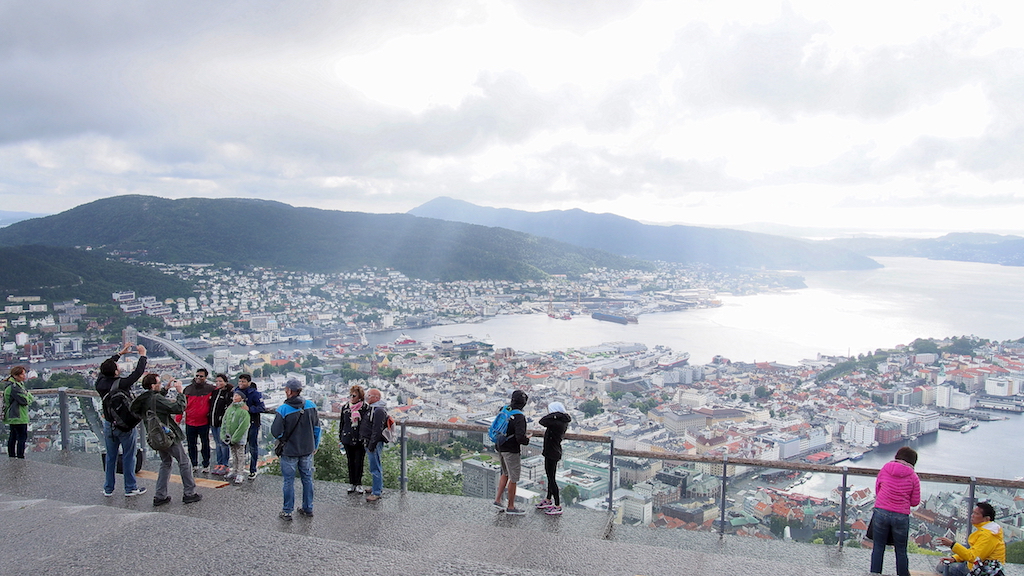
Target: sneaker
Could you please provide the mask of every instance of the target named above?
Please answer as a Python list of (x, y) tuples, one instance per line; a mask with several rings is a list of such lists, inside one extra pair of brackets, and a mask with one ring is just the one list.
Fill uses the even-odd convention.
[(546, 510), (545, 513), (546, 515), (550, 515), (554, 516), (563, 514), (562, 513), (562, 508), (559, 506), (552, 506), (552, 507)]
[(504, 504), (499, 501), (495, 501), (492, 503), (493, 507), (494, 507), (500, 511), (504, 511), (506, 508)]
[(304, 509), (300, 508), (298, 512), (299, 512), (299, 515), (306, 517), (313, 517), (313, 511), (308, 511)]
[(348, 487), (347, 493), (350, 494), (356, 493), (356, 485), (352, 484), (350, 484), (349, 489)]
[(505, 510), (505, 513), (509, 515), (522, 515), (526, 513), (521, 509), (515, 508), (514, 508), (509, 508)]
[(279, 518), (283, 520), (290, 521), (292, 520), (292, 513), (283, 511), (279, 513)]
[(210, 468), (207, 464), (206, 466), (202, 467), (201, 472), (204, 474), (209, 474), (210, 472)]
[(172, 497), (168, 496), (163, 498), (153, 498), (153, 506), (156, 507), (161, 506), (167, 504), (171, 502), (171, 498)]
[(366, 496), (366, 501), (369, 502), (373, 502), (378, 500), (381, 498), (380, 495), (369, 494), (371, 495)]
[(227, 467), (222, 465), (217, 465), (213, 467), (211, 472), (213, 475), (224, 476), (228, 473)]
[(365, 493), (365, 489), (360, 485), (356, 485), (356, 486), (355, 490), (357, 494), (363, 494)]
[(146, 487), (138, 487), (130, 492), (126, 492), (125, 496), (128, 497), (136, 496), (144, 494), (148, 491)]
[(199, 466), (194, 466), (193, 465), (192, 470), (193, 475), (198, 474), (200, 471), (201, 470)]
[(184, 504), (188, 504), (196, 502), (202, 500), (202, 494), (198, 493), (193, 493), (195, 494), (183, 496), (182, 500)]
[(248, 476), (250, 480), (255, 479), (257, 475), (257, 472), (250, 472)]
[(103, 490), (103, 495), (106, 497), (111, 497), (115, 494), (114, 493), (113, 491), (109, 491)]
[(539, 510), (544, 510), (554, 507), (553, 503), (549, 500), (545, 499), (535, 505), (535, 508)]
[(234, 481), (235, 484), (242, 484), (244, 481), (244, 476), (241, 474), (239, 474), (235, 476)]

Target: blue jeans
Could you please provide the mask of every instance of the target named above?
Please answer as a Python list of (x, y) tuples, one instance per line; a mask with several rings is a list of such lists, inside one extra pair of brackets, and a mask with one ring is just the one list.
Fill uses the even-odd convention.
[(135, 474), (136, 446), (137, 434), (135, 428), (127, 432), (122, 431), (111, 425), (109, 421), (103, 420), (103, 431), (106, 452), (105, 463), (105, 476), (104, 491), (111, 494), (115, 487), (116, 462), (119, 448), (123, 454), (122, 459), (125, 493), (132, 492), (138, 487)]
[(891, 532), (893, 539), (895, 552), (897, 576), (910, 576), (907, 548), (909, 532), (909, 515), (897, 513), (879, 508), (875, 508), (873, 512), (874, 523), (873, 528), (873, 543), (870, 572), (875, 573), (881, 573), (886, 545)]
[(216, 464), (226, 466), (229, 464), (230, 454), (230, 449), (227, 443), (223, 442), (221, 438), (221, 427), (212, 427), (211, 430), (216, 450)]
[(308, 512), (313, 512), (313, 454), (299, 457), (280, 456), (280, 466), (283, 479), (283, 512), (291, 513), (294, 509), (294, 481), (297, 468), (302, 486), (302, 508)]
[(258, 421), (250, 424), (248, 431), (247, 443), (250, 453), (250, 473), (255, 473), (257, 470), (257, 465), (259, 454), (260, 425)]
[(948, 564), (944, 564), (940, 563), (936, 571), (940, 573), (944, 576), (967, 576), (969, 571), (965, 562), (955, 562)]
[(384, 442), (379, 442), (374, 450), (367, 449), (367, 453), (372, 483), (372, 494), (378, 496), (382, 494), (383, 486), (383, 478), (381, 458), (384, 446)]

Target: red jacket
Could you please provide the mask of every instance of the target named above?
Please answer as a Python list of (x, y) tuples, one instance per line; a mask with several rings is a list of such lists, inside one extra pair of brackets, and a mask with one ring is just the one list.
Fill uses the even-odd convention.
[[(210, 424), (210, 404), (211, 394), (215, 388), (213, 385), (208, 383), (200, 384), (193, 382), (182, 391), (186, 399), (186, 407), (184, 415), (184, 421), (187, 426), (202, 426)], [(181, 414), (175, 419), (181, 423)]]

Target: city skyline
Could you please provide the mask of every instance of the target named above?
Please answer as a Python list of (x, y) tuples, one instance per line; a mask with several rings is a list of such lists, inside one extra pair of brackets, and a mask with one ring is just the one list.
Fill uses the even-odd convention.
[(938, 234), (954, 231), (1018, 232), (1024, 211), (1021, 120), (1018, 111), (1024, 19), (1000, 3), (935, 3), (927, 11), (900, 5), (825, 6), (810, 2), (680, 5), (658, 2), (567, 2), (456, 1), (333, 6), (258, 5), (243, 13), (235, 6), (88, 4), (51, 14), (41, 5), (0, 3), (0, 72), (11, 81), (0, 96), (0, 195), (5, 210), (53, 214), (100, 198), (135, 193), (168, 197), (252, 197), (281, 200), (293, 205), (370, 212), (405, 212), (440, 195), (484, 205), (532, 210), (582, 208), (651, 222), (733, 227), (755, 222), (879, 233)]

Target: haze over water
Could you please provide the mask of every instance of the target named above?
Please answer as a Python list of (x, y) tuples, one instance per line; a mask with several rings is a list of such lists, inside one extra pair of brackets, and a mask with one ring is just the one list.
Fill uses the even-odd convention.
[[(973, 335), (998, 340), (1024, 337), (1024, 267), (906, 258), (877, 258), (885, 267), (878, 270), (805, 273), (806, 289), (749, 296), (724, 296), (721, 308), (641, 315), (638, 325), (620, 325), (576, 316), (572, 321), (553, 320), (544, 315), (500, 316), (476, 325), (453, 325), (406, 331), (413, 339), (428, 340), (436, 334), (490, 336), (496, 347), (510, 347), (521, 350), (548, 350), (580, 347), (618, 340), (642, 342), (651, 347), (660, 344), (691, 353), (691, 363), (706, 363), (717, 354), (739, 361), (775, 361), (792, 364), (821, 354), (857, 354), (909, 343), (916, 338)], [(379, 333), (372, 339), (376, 344), (393, 338)]]

